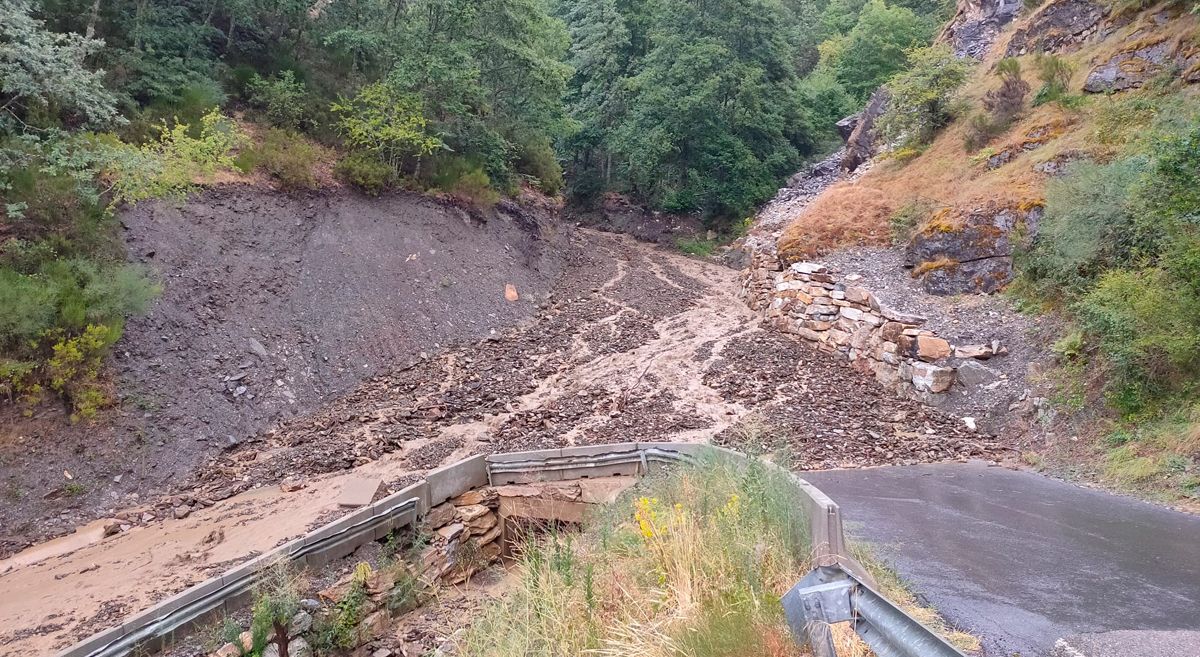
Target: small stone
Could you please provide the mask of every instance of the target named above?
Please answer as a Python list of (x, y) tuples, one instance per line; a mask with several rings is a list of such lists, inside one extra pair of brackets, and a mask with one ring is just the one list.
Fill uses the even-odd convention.
[[(493, 506), (497, 503), (498, 496), (494, 489), (483, 488), (469, 491), (453, 499), (452, 503), (456, 506), (478, 505)], [(581, 390), (578, 396), (583, 397), (589, 396), (588, 390)]]
[(313, 626), (313, 618), (311, 614), (305, 611), (300, 611), (293, 616), (289, 625), (289, 635), (296, 636), (307, 632)]
[(108, 537), (120, 533), (122, 522), (117, 519), (112, 519), (105, 522), (103, 526), (103, 536)]
[(181, 506), (173, 508), (173, 514), (176, 519), (183, 519), (189, 516), (192, 511), (192, 507), (188, 506)]
[(485, 515), (491, 512), (486, 506), (475, 504), (462, 506), (457, 508), (457, 512), (458, 516), (463, 523), (468, 523)]
[(287, 492), (289, 493), (298, 491), (306, 488), (306, 484), (303, 482), (289, 477), (280, 482), (280, 488), (283, 492)]
[(967, 429), (972, 432), (977, 432), (977, 427), (975, 418), (971, 417), (963, 417), (962, 420)]

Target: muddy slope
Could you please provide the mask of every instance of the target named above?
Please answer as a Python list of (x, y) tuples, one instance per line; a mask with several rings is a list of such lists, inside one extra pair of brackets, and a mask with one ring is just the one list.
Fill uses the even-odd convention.
[[(125, 506), (172, 483), (218, 453), (292, 417), (306, 413), (355, 388), (365, 378), (411, 362), (446, 345), (487, 336), (530, 316), (564, 266), (551, 213), (529, 211), (508, 203), (484, 215), (405, 193), (372, 200), (347, 192), (287, 196), (246, 186), (210, 190), (181, 204), (143, 204), (122, 217), (131, 259), (146, 263), (158, 274), (165, 291), (147, 316), (131, 321), (113, 363), (120, 405), (95, 427), (69, 426), (58, 409), (45, 409), (30, 420), (5, 407), (0, 439), (0, 482), (6, 498), (0, 509), (0, 553), (10, 552), (33, 536), (72, 526), (78, 519)], [(517, 302), (505, 300), (505, 284), (513, 284), (522, 296)]]

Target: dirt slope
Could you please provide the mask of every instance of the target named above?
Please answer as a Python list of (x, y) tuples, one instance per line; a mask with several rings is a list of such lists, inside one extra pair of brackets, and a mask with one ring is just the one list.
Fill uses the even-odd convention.
[[(0, 483), (6, 499), (0, 506), (0, 555), (24, 546), (30, 539), (67, 530), (79, 522), (135, 503), (179, 480), (222, 451), (350, 391), (362, 380), (455, 342), (480, 338), (529, 317), (563, 267), (552, 213), (527, 211), (509, 203), (484, 215), (407, 193), (372, 199), (338, 191), (291, 196), (249, 187), (224, 187), (207, 191), (181, 204), (143, 204), (122, 217), (131, 258), (145, 263), (159, 275), (164, 291), (147, 316), (130, 321), (113, 363), (120, 405), (94, 426), (69, 426), (57, 409), (43, 409), (30, 421), (11, 408), (0, 409)], [(514, 284), (522, 298), (515, 302), (505, 300), (505, 284)]]
[[(0, 601), (0, 655), (32, 654), (62, 646), (247, 557), (332, 518), (338, 493), (350, 475), (376, 476), (395, 491), (426, 470), (473, 453), (645, 439), (703, 441), (716, 434), (718, 441), (778, 454), (787, 452), (799, 468), (1002, 456), (1004, 450), (988, 438), (966, 433), (959, 420), (884, 393), (874, 382), (807, 346), (762, 329), (737, 297), (736, 270), (685, 258), (623, 237), (581, 231), (570, 237), (567, 266), (549, 301), (530, 322), (474, 344), (443, 350), (413, 364), (365, 381), (351, 393), (221, 456), (179, 486), (179, 497), (160, 508), (144, 507), (162, 517), (181, 501), (194, 509), (186, 518), (135, 522), (130, 531), (99, 541), (97, 527), (81, 534), (73, 552), (47, 558), (54, 545), (0, 563), (0, 589), (17, 593)], [(304, 488), (290, 493), (272, 484), (285, 479)], [(773, 419), (769, 426), (759, 416), (769, 413)]]

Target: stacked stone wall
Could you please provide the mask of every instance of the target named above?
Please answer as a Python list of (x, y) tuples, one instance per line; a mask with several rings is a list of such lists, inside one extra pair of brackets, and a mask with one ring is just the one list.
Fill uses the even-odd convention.
[(1001, 344), (955, 345), (924, 327), (925, 318), (888, 307), (872, 292), (859, 284), (859, 276), (838, 277), (818, 263), (800, 262), (784, 267), (774, 255), (760, 252), (753, 255), (751, 265), (744, 273), (742, 295), (747, 304), (761, 315), (767, 324), (812, 344), (819, 350), (845, 358), (854, 368), (873, 375), (881, 384), (901, 395), (935, 402), (955, 385), (957, 371), (966, 362), (986, 359), (1005, 352)]

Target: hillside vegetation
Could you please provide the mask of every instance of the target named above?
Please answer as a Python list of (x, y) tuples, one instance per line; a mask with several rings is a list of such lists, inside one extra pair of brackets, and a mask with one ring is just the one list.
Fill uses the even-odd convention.
[[(1058, 407), (1068, 418), (1058, 431), (1088, 434), (1086, 458), (1100, 475), (1117, 484), (1184, 497), (1200, 497), (1200, 411), (1197, 406), (1200, 378), (1200, 233), (1200, 91), (1195, 85), (1200, 49), (1200, 20), (1187, 2), (1107, 6), (1078, 3), (1104, 16), (1095, 35), (1072, 39), (1088, 25), (1054, 23), (1056, 12), (1071, 1), (1061, 0), (1033, 8), (1004, 32), (981, 63), (965, 65), (932, 48), (914, 58), (918, 65), (887, 82), (895, 101), (881, 120), (885, 152), (863, 179), (834, 185), (788, 226), (779, 246), (787, 260), (808, 257), (844, 244), (908, 243), (913, 236), (967, 233), (966, 222), (1010, 209), (1018, 213), (1041, 212), (1040, 219), (1015, 236), (1014, 275), (1009, 294), (1028, 312), (1060, 314), (1071, 326), (1056, 345), (1057, 368), (1046, 376)], [(1067, 34), (1056, 47), (1028, 47), (1028, 34)], [(1117, 82), (1105, 87), (1099, 81), (1106, 62), (1117, 62)], [(917, 264), (913, 276), (958, 263), (944, 260)], [(1068, 446), (1067, 461), (1077, 462), (1077, 448)]]

